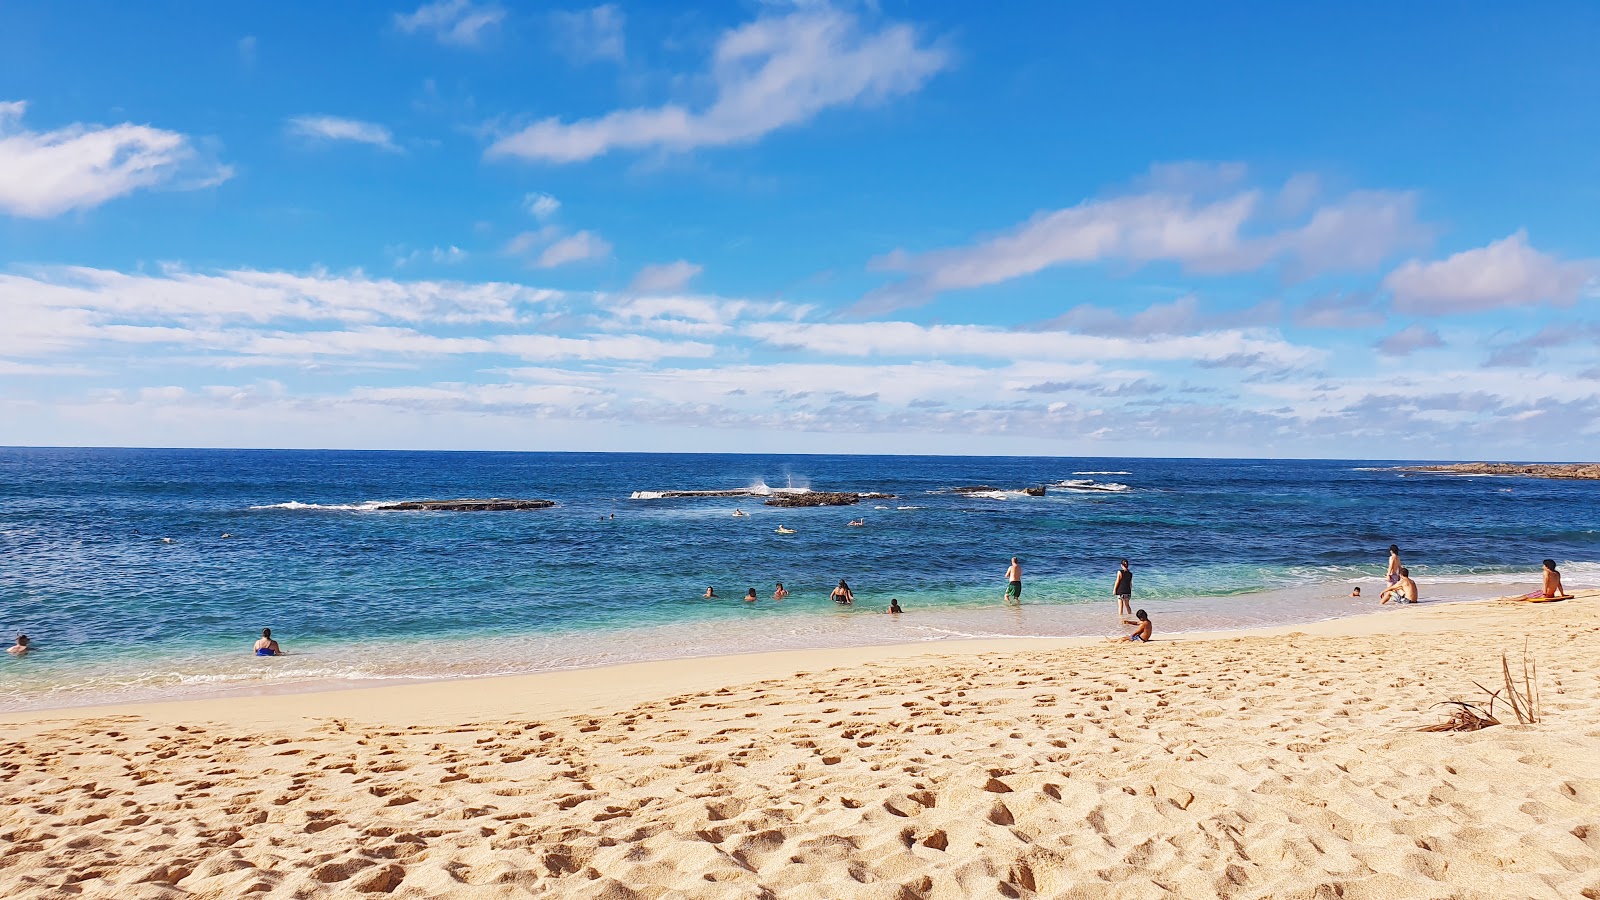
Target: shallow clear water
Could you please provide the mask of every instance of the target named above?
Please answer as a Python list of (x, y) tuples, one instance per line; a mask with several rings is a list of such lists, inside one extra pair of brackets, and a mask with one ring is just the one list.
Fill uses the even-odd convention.
[[(1110, 633), (1116, 626), (1108, 591), (1119, 556), (1134, 561), (1136, 598), (1165, 632), (1318, 620), (1373, 609), (1389, 542), (1399, 543), (1428, 600), (1504, 594), (1506, 584), (1536, 586), (1539, 558), (1557, 558), (1571, 587), (1600, 583), (1600, 511), (1594, 482), (1402, 476), (1375, 462), (716, 455), (0, 449), (0, 633), (29, 632), (41, 650), (23, 659), (0, 658), (0, 710), (340, 682), (521, 672), (678, 656), (1004, 635), (1043, 636)], [(775, 510), (752, 498), (642, 499), (650, 492), (763, 486), (892, 492), (897, 497), (846, 508)], [(559, 501), (553, 510), (492, 513), (377, 512), (372, 501), (467, 496), (539, 497)], [(1006, 562), (1013, 553), (1025, 559), (1025, 604), (1015, 610), (999, 604)], [(250, 658), (247, 647), (269, 625), (291, 655), (276, 659)], [(856, 590), (857, 608), (838, 610), (826, 597), (841, 576)], [(1004, 490), (964, 497), (945, 489), (977, 483)], [(877, 615), (893, 595), (909, 610), (902, 618)], [(767, 599), (780, 579), (794, 594), (781, 604)], [(1042, 499), (1010, 489), (1052, 484)], [(763, 600), (751, 606), (737, 599), (751, 586)], [(1346, 596), (1356, 583), (1370, 596), (1361, 602)], [(700, 598), (710, 584), (723, 599)]]

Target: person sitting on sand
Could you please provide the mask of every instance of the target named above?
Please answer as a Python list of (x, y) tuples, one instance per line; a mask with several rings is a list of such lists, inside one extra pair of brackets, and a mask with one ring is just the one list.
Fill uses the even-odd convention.
[(833, 601), (841, 605), (853, 605), (853, 594), (846, 581), (842, 578), (835, 589), (831, 592), (830, 597)]
[(1358, 586), (1353, 588), (1352, 592), (1349, 596), (1353, 598), (1359, 598), (1362, 596), (1361, 592), (1361, 588)]
[(903, 611), (899, 604), (897, 599), (891, 598), (890, 604), (886, 611), (887, 614), (897, 615), (902, 613)]
[(253, 649), (256, 656), (280, 656), (282, 652), (278, 642), (272, 639), (270, 628), (263, 628), (261, 637), (255, 644)]
[(1553, 559), (1544, 559), (1543, 584), (1542, 590), (1524, 595), (1522, 599), (1551, 598), (1565, 596), (1560, 574)]
[(1398, 570), (1399, 581), (1384, 590), (1380, 598), (1380, 604), (1387, 604), (1393, 595), (1397, 602), (1414, 603), (1418, 602), (1418, 590), (1415, 581), (1411, 579), (1408, 568), (1402, 567)]
[(747, 592), (744, 598), (743, 598), (745, 602), (757, 602), (758, 599), (755, 588), (750, 587)]
[(1153, 631), (1153, 625), (1145, 611), (1141, 609), (1136, 612), (1134, 619), (1122, 619), (1124, 625), (1137, 626), (1135, 631), (1123, 637), (1109, 639), (1113, 642), (1148, 642), (1152, 639)]
[(716, 599), (713, 586), (708, 586), (703, 595), (703, 599)]
[(789, 592), (785, 588), (782, 582), (776, 582), (776, 588), (772, 596), (773, 600), (781, 600), (789, 596)]
[(20, 657), (26, 655), (31, 648), (30, 644), (30, 640), (26, 634), (19, 634), (16, 639), (16, 643), (6, 651), (11, 655)]

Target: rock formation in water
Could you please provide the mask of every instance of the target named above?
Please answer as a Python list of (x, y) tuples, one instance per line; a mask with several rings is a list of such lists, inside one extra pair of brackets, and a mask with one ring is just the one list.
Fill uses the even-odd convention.
[(894, 499), (894, 494), (872, 492), (866, 493), (809, 491), (802, 493), (789, 493), (776, 495), (765, 501), (765, 505), (784, 508), (853, 505), (865, 499)]
[(380, 505), (375, 508), (381, 511), (461, 511), (466, 512), (544, 509), (555, 506), (555, 501), (539, 499), (512, 499), (490, 498), (488, 499), (466, 499), (409, 501)]

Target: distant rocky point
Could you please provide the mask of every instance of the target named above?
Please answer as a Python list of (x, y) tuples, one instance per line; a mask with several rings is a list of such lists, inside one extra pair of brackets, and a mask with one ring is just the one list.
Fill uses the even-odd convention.
[(380, 511), (462, 511), (466, 512), (544, 509), (555, 506), (555, 501), (539, 499), (513, 499), (491, 498), (489, 499), (466, 499), (409, 501), (379, 505), (375, 508)]
[(874, 492), (863, 493), (807, 491), (774, 495), (765, 501), (765, 505), (784, 508), (830, 506), (853, 505), (865, 499), (895, 499), (893, 494)]
[(1409, 473), (1431, 473), (1442, 474), (1516, 476), (1542, 478), (1600, 480), (1600, 463), (1542, 464), (1524, 464), (1476, 462), (1438, 465), (1395, 467), (1394, 471)]

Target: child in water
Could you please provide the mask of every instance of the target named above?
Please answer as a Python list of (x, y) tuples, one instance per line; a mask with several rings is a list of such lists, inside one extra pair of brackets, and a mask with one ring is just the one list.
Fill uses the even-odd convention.
[(891, 598), (890, 604), (885, 613), (889, 614), (897, 615), (902, 613), (903, 611), (896, 598)]

